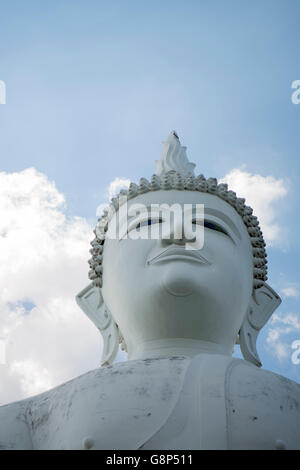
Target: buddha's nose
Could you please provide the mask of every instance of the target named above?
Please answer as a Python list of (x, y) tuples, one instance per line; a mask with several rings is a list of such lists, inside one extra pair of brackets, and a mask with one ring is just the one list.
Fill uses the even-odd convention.
[(188, 223), (184, 223), (184, 221), (178, 221), (174, 220), (171, 224), (164, 229), (161, 241), (162, 245), (167, 246), (165, 245), (174, 244), (182, 246), (186, 245), (188, 243), (192, 243), (196, 241), (196, 237), (195, 232), (192, 231), (192, 222)]

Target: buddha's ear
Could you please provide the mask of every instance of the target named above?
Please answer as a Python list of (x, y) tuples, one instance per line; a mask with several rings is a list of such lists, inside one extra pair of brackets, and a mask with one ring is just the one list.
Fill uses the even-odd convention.
[(90, 284), (75, 297), (78, 305), (99, 330), (103, 338), (103, 350), (101, 362), (101, 365), (108, 365), (113, 363), (118, 351), (118, 347), (120, 338), (118, 327), (113, 318), (110, 312), (107, 308), (103, 300), (101, 289)]
[(280, 305), (281, 301), (279, 296), (268, 284), (264, 283), (262, 287), (254, 289), (246, 315), (239, 333), (239, 342), (242, 353), (245, 359), (260, 367), (262, 365), (256, 349), (257, 338), (260, 331), (270, 318), (276, 308)]

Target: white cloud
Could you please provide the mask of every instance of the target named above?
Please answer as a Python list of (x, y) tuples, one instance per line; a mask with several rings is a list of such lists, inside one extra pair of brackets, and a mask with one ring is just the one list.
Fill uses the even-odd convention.
[(117, 177), (110, 183), (108, 190), (108, 198), (109, 200), (113, 197), (117, 195), (121, 189), (127, 189), (129, 186), (131, 181), (128, 179)]
[(235, 191), (239, 197), (245, 197), (246, 203), (252, 207), (256, 216), (258, 217), (265, 239), (268, 244), (273, 244), (281, 240), (282, 228), (279, 223), (278, 213), (276, 209), (276, 203), (287, 195), (287, 182), (281, 179), (277, 179), (272, 176), (264, 176), (257, 174), (253, 174), (237, 169), (233, 169), (219, 182), (227, 183), (230, 189)]
[(281, 293), (286, 297), (289, 297), (296, 298), (300, 296), (300, 292), (298, 288), (295, 286), (290, 286), (281, 289)]
[(300, 332), (300, 320), (299, 315), (289, 313), (285, 315), (273, 314), (270, 322), (270, 326), (268, 330), (268, 334), (266, 340), (267, 347), (271, 353), (279, 360), (282, 361), (287, 358), (291, 356), (291, 347), (292, 341), (288, 335)]
[(290, 328), (282, 328), (276, 327), (278, 328), (269, 328), (268, 335), (266, 340), (268, 348), (272, 355), (273, 355), (280, 361), (286, 359), (289, 355), (289, 345), (281, 340), (281, 336), (289, 333), (293, 330)]
[(27, 359), (28, 360), (13, 361), (10, 365), (10, 371), (15, 374), (19, 377), (21, 387), (25, 395), (30, 396), (35, 394), (39, 392), (42, 392), (46, 389), (50, 389), (54, 384), (52, 380), (50, 371), (33, 360)]
[(271, 324), (279, 323), (280, 324), (289, 325), (296, 330), (300, 330), (300, 322), (299, 315), (291, 313), (285, 315), (273, 314), (271, 320)]
[(67, 218), (64, 212), (65, 206), (65, 198), (47, 177), (33, 168), (16, 173), (0, 173), (0, 316), (0, 338), (5, 339), (7, 365), (0, 365), (0, 404), (38, 393), (65, 381), (99, 365), (101, 349), (101, 338), (97, 330), (81, 311), (75, 301), (75, 295), (88, 284), (87, 271), (88, 273), (89, 242), (93, 236), (92, 229), (84, 219), (79, 217)]
[(97, 217), (101, 217), (104, 209), (108, 209), (107, 208), (112, 198), (119, 194), (122, 188), (123, 189), (127, 189), (129, 186), (131, 182), (129, 179), (117, 177), (109, 184), (106, 195), (107, 201), (99, 204), (96, 210), (96, 215)]

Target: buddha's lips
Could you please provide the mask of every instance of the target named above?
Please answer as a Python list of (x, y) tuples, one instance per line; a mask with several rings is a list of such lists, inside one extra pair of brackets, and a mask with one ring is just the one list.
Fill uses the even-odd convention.
[(158, 262), (176, 260), (181, 260), (197, 262), (203, 264), (207, 265), (212, 264), (208, 260), (201, 255), (198, 250), (190, 250), (183, 248), (179, 248), (174, 246), (170, 246), (151, 259), (147, 260), (147, 264), (153, 264)]

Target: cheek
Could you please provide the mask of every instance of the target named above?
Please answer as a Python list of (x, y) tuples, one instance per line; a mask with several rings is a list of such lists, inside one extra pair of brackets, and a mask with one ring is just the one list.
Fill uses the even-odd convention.
[(107, 240), (104, 250), (103, 263), (103, 294), (109, 302), (112, 292), (114, 296), (124, 297), (124, 293), (132, 292), (141, 281), (142, 283), (146, 274), (145, 269), (147, 254), (151, 248), (149, 241), (137, 240), (124, 240), (120, 241), (116, 240)]
[(119, 252), (119, 240), (107, 240), (104, 245), (103, 256), (103, 286), (109, 284), (112, 278), (112, 273), (119, 273), (121, 266)]
[(106, 240), (104, 245), (103, 256), (103, 272), (102, 293), (106, 304), (108, 308), (112, 311), (116, 310), (117, 301), (121, 294), (123, 287), (124, 281), (123, 283), (124, 272), (127, 268), (127, 264), (126, 261), (121, 259), (120, 242), (117, 240)]
[(215, 277), (216, 287), (221, 287), (222, 284), (227, 289), (241, 289), (246, 292), (251, 292), (252, 288), (253, 267), (252, 266), (252, 255), (248, 246), (236, 245), (227, 237), (213, 232), (205, 237), (204, 251), (212, 263), (210, 269), (211, 275)]
[(204, 257), (206, 255), (211, 264), (215, 268), (215, 272), (223, 272), (234, 263), (235, 265), (236, 259), (236, 252), (237, 248), (231, 240), (225, 235), (212, 231), (205, 230), (204, 237), (204, 245), (203, 249), (204, 253)]

